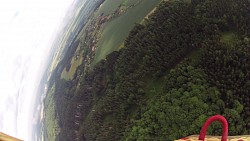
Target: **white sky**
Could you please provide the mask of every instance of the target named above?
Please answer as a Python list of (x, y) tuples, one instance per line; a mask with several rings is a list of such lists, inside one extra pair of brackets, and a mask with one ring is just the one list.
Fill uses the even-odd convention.
[(48, 52), (51, 46), (50, 41), (60, 24), (68, 6), (70, 5), (73, 0), (0, 0), (0, 131), (27, 141), (31, 140), (32, 115), (31, 111), (34, 106), (34, 102), (37, 88), (41, 78), (43, 70), (41, 70), (48, 56)]

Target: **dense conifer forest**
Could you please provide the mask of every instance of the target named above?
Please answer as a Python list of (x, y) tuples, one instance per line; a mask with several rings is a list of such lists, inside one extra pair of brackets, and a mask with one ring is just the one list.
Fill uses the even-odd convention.
[[(171, 0), (162, 2), (148, 19), (141, 23), (137, 23), (135, 27), (124, 42), (124, 47), (118, 51), (114, 51), (87, 72), (79, 66), (73, 80), (68, 81), (61, 79), (56, 74), (62, 70), (59, 65), (51, 80), (51, 86), (55, 85), (54, 99), (60, 130), (57, 140), (64, 141), (74, 140), (87, 141), (113, 141), (124, 140), (129, 141), (140, 140), (172, 141), (185, 136), (199, 133), (200, 128), (207, 118), (215, 114), (223, 114), (229, 121), (229, 135), (250, 134), (250, 34), (250, 0)], [(220, 135), (221, 131), (220, 124), (216, 123), (209, 129), (209, 134)]]

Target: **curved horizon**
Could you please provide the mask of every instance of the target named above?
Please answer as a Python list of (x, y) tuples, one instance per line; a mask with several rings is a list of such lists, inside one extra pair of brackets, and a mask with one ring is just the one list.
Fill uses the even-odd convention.
[(1, 55), (0, 60), (0, 88), (1, 92), (0, 97), (0, 131), (23, 140), (31, 141), (32, 136), (32, 127), (35, 121), (33, 114), (35, 104), (35, 100), (41, 79), (43, 75), (52, 44), (59, 27), (63, 22), (63, 18), (69, 6), (72, 4), (73, 0), (30, 0), (4, 0), (0, 2), (0, 8), (2, 12), (0, 14), (1, 21), (0, 22), (0, 41), (2, 46), (0, 50)]

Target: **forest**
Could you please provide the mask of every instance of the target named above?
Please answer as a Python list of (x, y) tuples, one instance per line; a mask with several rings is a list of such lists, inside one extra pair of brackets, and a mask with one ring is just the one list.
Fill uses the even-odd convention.
[[(124, 42), (124, 47), (118, 51), (112, 52), (87, 72), (79, 66), (73, 79), (69, 80), (60, 79), (61, 69), (59, 65), (51, 79), (50, 89), (55, 83), (55, 90), (53, 98), (60, 130), (56, 140), (63, 141), (75, 140), (84, 141), (136, 141), (148, 141), (152, 140), (161, 141), (170, 141), (194, 134), (198, 134), (202, 125), (209, 116), (220, 114), (226, 117), (229, 123), (229, 135), (235, 135), (250, 134), (250, 33), (250, 0), (171, 0), (161, 2), (155, 11), (142, 23), (137, 23)], [(208, 133), (212, 135), (221, 135), (221, 125), (215, 122), (209, 129)], [(60, 63), (67, 65), (67, 59)]]

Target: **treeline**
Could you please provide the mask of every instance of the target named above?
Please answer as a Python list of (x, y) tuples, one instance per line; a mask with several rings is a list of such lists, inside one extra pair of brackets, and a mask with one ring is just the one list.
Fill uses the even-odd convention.
[[(208, 117), (215, 114), (223, 114), (229, 121), (229, 135), (250, 134), (250, 120), (249, 98), (250, 80), (250, 29), (250, 2), (246, 0), (192, 0), (191, 2), (185, 1), (164, 1), (158, 6), (156, 11), (142, 24), (137, 24), (125, 41), (125, 47), (110, 54), (87, 73), (81, 73), (82, 77), (69, 81), (60, 80), (60, 85), (56, 85), (57, 92), (56, 104), (59, 108), (66, 105), (63, 109), (57, 111), (61, 130), (58, 140), (91, 140), (115, 141), (120, 140), (166, 140), (171, 141), (192, 134), (198, 134), (201, 126)], [(220, 135), (220, 124), (213, 124), (208, 133)], [(227, 32), (236, 37), (233, 42), (228, 42)]]

